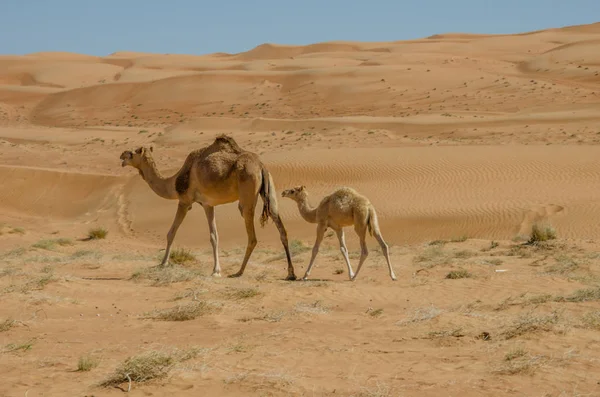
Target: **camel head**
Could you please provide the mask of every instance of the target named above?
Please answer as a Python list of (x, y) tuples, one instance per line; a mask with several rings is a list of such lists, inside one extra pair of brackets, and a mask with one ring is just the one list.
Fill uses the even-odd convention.
[(122, 168), (128, 165), (139, 169), (143, 160), (146, 158), (151, 157), (151, 152), (153, 152), (153, 147), (151, 146), (148, 148), (144, 147), (140, 147), (134, 151), (125, 151), (121, 154), (120, 158), (122, 161)]
[(304, 185), (300, 185), (302, 186), (297, 186), (293, 188), (285, 190), (281, 193), (282, 197), (286, 197), (298, 202), (303, 200), (307, 198), (308, 194)]

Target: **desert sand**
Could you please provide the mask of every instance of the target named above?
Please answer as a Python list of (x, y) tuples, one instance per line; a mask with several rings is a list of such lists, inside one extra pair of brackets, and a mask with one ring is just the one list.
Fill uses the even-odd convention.
[[(509, 35), (447, 33), (407, 42), (330, 42), (301, 46), (265, 44), (239, 54), (182, 55), (121, 52), (102, 57), (57, 52), (0, 57), (0, 396), (118, 396), (131, 387), (130, 395), (223, 396), (600, 396), (600, 74), (600, 23)], [(242, 278), (225, 278), (239, 269), (247, 237), (236, 203), (219, 206), (216, 211), (223, 278), (210, 277), (213, 263), (207, 223), (202, 209), (195, 205), (179, 230), (173, 246), (190, 254), (168, 269), (157, 269), (178, 203), (154, 195), (135, 169), (120, 166), (121, 151), (153, 146), (153, 157), (164, 176), (177, 171), (190, 151), (209, 144), (222, 132), (232, 136), (243, 148), (259, 154), (273, 176), (299, 279), (308, 265), (316, 227), (302, 220), (293, 201), (280, 197), (281, 191), (299, 184), (308, 187), (313, 205), (338, 186), (351, 186), (368, 197), (376, 208), (398, 281), (391, 281), (377, 241), (368, 236), (370, 254), (358, 278), (350, 283), (335, 235), (328, 231), (309, 281), (284, 281), (286, 264), (276, 228), (271, 221), (261, 229), (256, 215), (258, 243)], [(172, 355), (154, 362), (142, 373), (120, 368), (127, 358), (154, 352)], [(554, 228), (557, 238), (527, 245), (534, 224)], [(361, 253), (354, 230), (347, 228), (346, 239), (354, 269)], [(86, 239), (91, 229), (107, 230), (106, 238)]]

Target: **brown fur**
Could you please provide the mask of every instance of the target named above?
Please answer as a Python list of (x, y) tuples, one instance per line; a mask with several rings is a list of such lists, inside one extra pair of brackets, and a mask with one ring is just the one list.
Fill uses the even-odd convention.
[[(309, 205), (307, 188), (303, 185), (282, 191), (282, 196), (292, 199), (297, 203), (300, 214), (308, 223), (317, 223), (317, 234), (310, 262), (303, 279), (308, 278), (326, 230), (330, 228), (334, 230), (338, 237), (341, 251), (348, 267), (348, 273), (350, 280), (354, 280), (366, 259), (368, 252), (365, 240), (366, 231), (376, 238), (387, 261), (390, 276), (392, 280), (396, 280), (389, 256), (389, 249), (380, 232), (375, 208), (367, 198), (351, 188), (343, 187), (324, 197), (316, 209)], [(346, 246), (343, 228), (352, 225), (360, 240), (361, 248), (361, 255), (356, 273), (353, 273)]]
[(136, 168), (155, 193), (164, 198), (178, 200), (179, 204), (175, 218), (167, 235), (167, 247), (161, 265), (167, 265), (172, 244), (177, 230), (194, 202), (201, 203), (207, 216), (214, 259), (213, 275), (221, 275), (218, 254), (218, 237), (215, 218), (214, 207), (219, 205), (239, 201), (238, 206), (245, 223), (248, 239), (246, 251), (240, 270), (232, 276), (241, 276), (257, 243), (254, 225), (254, 217), (258, 194), (262, 198), (264, 204), (260, 219), (261, 227), (271, 217), (279, 231), (281, 240), (284, 247), (288, 264), (288, 280), (296, 279), (290, 256), (286, 231), (277, 209), (277, 201), (274, 186), (267, 169), (255, 153), (243, 150), (232, 137), (221, 133), (210, 145), (190, 152), (179, 171), (171, 177), (162, 177), (151, 156), (152, 148), (139, 147), (135, 152), (125, 151), (121, 154), (122, 166), (128, 165)]

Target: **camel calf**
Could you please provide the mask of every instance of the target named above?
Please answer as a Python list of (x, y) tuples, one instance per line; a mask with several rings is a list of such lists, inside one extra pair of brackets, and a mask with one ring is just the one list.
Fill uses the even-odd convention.
[[(335, 231), (339, 240), (340, 248), (346, 262), (350, 281), (354, 281), (368, 255), (368, 250), (365, 240), (367, 228), (371, 235), (375, 237), (380, 245), (387, 262), (391, 279), (395, 281), (396, 279), (389, 257), (389, 249), (381, 234), (375, 209), (368, 199), (349, 187), (342, 187), (322, 199), (317, 208), (310, 207), (307, 189), (302, 185), (283, 191), (281, 196), (292, 199), (297, 203), (300, 214), (308, 223), (317, 223), (317, 234), (310, 262), (303, 279), (304, 281), (309, 275), (325, 233), (328, 227)], [(361, 255), (356, 273), (353, 272), (348, 255), (343, 228), (354, 224), (355, 231), (360, 239)]]

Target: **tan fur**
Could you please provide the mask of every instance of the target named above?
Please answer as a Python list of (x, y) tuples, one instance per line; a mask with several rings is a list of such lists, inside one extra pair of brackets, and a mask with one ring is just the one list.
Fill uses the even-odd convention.
[[(379, 227), (377, 215), (374, 207), (366, 197), (349, 187), (342, 187), (322, 199), (316, 208), (311, 207), (306, 187), (302, 185), (283, 191), (281, 196), (292, 199), (297, 203), (300, 214), (308, 223), (317, 223), (317, 235), (310, 262), (303, 279), (307, 278), (313, 265), (325, 232), (329, 227), (337, 233), (341, 250), (347, 265), (350, 280), (354, 281), (368, 254), (368, 250), (365, 241), (366, 231), (376, 238), (388, 263), (389, 273), (392, 280), (396, 280), (389, 256), (389, 249), (382, 236)], [(345, 241), (343, 227), (354, 225), (355, 233), (359, 236), (361, 247), (361, 256), (357, 270), (353, 273), (349, 260)]]
[(218, 251), (218, 235), (216, 226), (214, 206), (239, 201), (238, 207), (244, 220), (248, 237), (248, 242), (245, 255), (240, 270), (229, 277), (238, 277), (242, 275), (252, 252), (257, 243), (254, 225), (255, 209), (259, 194), (265, 204), (260, 218), (262, 227), (270, 216), (280, 232), (280, 238), (285, 250), (288, 266), (288, 280), (296, 280), (288, 246), (287, 233), (278, 212), (277, 198), (273, 181), (270, 174), (257, 154), (241, 149), (232, 137), (220, 134), (211, 145), (190, 152), (180, 170), (170, 177), (163, 177), (157, 169), (152, 156), (153, 148), (141, 147), (134, 151), (125, 151), (121, 154), (122, 166), (131, 166), (139, 170), (140, 174), (154, 192), (164, 198), (179, 201), (177, 212), (167, 236), (167, 247), (161, 266), (168, 264), (172, 244), (178, 228), (194, 203), (200, 203), (204, 209), (208, 221), (214, 261), (213, 276), (220, 276), (220, 270)]

